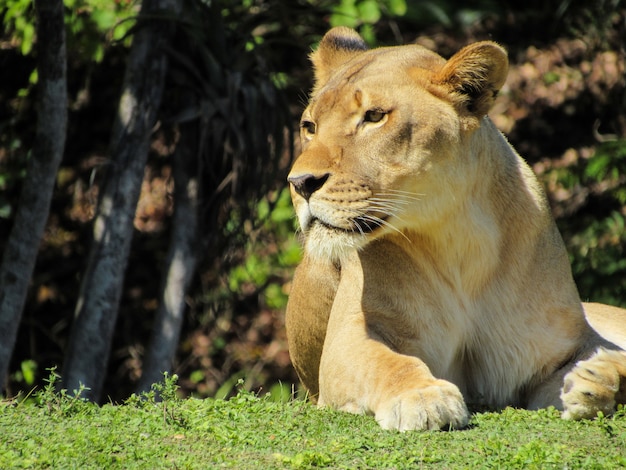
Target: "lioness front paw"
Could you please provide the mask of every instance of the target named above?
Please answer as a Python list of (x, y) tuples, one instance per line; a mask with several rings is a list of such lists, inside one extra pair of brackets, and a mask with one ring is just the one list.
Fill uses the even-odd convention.
[(469, 414), (462, 395), (457, 387), (451, 383), (439, 379), (433, 384), (423, 388), (406, 391), (387, 400), (375, 413), (375, 418), (383, 429), (395, 429), (400, 431), (417, 430), (437, 430), (448, 427), (458, 429), (465, 427), (469, 419)]
[(613, 413), (617, 404), (622, 404), (626, 402), (626, 356), (623, 352), (611, 351), (602, 348), (588, 360), (581, 361), (564, 377), (564, 384), (561, 394), (564, 411), (562, 417), (566, 419), (576, 419), (595, 418), (599, 410), (606, 415)]

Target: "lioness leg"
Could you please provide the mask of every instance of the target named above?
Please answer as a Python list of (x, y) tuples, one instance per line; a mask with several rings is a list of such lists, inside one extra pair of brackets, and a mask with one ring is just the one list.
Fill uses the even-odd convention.
[(583, 303), (586, 318), (591, 327), (601, 336), (606, 340), (618, 346), (623, 350), (626, 350), (626, 309), (598, 303)]
[(286, 328), (291, 360), (303, 385), (308, 393), (311, 400), (316, 402), (318, 393), (319, 366), (327, 325), (328, 319), (339, 280), (339, 271), (331, 262), (311, 258), (305, 255), (301, 263), (296, 270), (286, 311)]
[(561, 398), (564, 410), (563, 417), (569, 419), (594, 418), (599, 410), (607, 415), (614, 410), (617, 404), (626, 404), (626, 352), (615, 350), (614, 344), (621, 348), (626, 348), (626, 310), (606, 305), (595, 303), (583, 303), (587, 319), (592, 328), (602, 337), (613, 344), (605, 344), (601, 347), (590, 358), (578, 362), (574, 367), (564, 378)]
[(610, 350), (600, 347), (597, 352), (587, 360), (579, 361), (571, 371), (565, 377), (561, 397), (564, 409), (563, 418), (568, 419), (594, 418), (599, 411), (607, 415), (613, 412), (618, 404), (626, 404), (626, 353), (622, 351)]
[(398, 354), (374, 339), (360, 338), (356, 331), (352, 335), (348, 328), (342, 328), (334, 338), (325, 344), (320, 367), (320, 385), (319, 406), (327, 405), (347, 412), (373, 414), (383, 429), (397, 429), (401, 431), (443, 428), (447, 426), (462, 428), (467, 424), (469, 415), (459, 388), (448, 381), (435, 379), (425, 364), (417, 358)]
[(453, 384), (444, 380), (433, 379), (421, 383), (419, 388), (410, 389), (392, 397), (381, 404), (375, 414), (376, 420), (383, 429), (396, 429), (401, 431), (412, 430), (437, 430), (447, 427), (459, 429), (467, 425), (469, 414), (459, 389)]
[(458, 387), (448, 381), (436, 379), (425, 364), (417, 358), (396, 353), (379, 340), (368, 337), (365, 326), (355, 313), (348, 323), (344, 323), (331, 337), (327, 336), (320, 367), (320, 383), (319, 406), (328, 406), (348, 412), (373, 414), (383, 429), (412, 430), (440, 429), (445, 427), (462, 428), (467, 424), (469, 416), (463, 397)]
[[(379, 247), (385, 254), (384, 260), (368, 258), (368, 249), (343, 259), (340, 281), (331, 311), (320, 364), (320, 384), (319, 404), (355, 413), (372, 413), (384, 429), (413, 430), (438, 429), (448, 426), (459, 428), (466, 426), (469, 415), (462, 394), (457, 386), (447, 381), (435, 378), (426, 364), (418, 357), (402, 354), (386, 340), (398, 339), (400, 335), (397, 330), (391, 328), (390, 318), (396, 316), (396, 324), (401, 314), (392, 312), (390, 303), (375, 301), (372, 291), (386, 287), (379, 282), (371, 283), (362, 276), (375, 263), (377, 269), (387, 270), (387, 263), (395, 263), (400, 252), (392, 246)], [(367, 268), (360, 267), (362, 262), (367, 264)], [(399, 329), (407, 331), (409, 326)]]
[[(528, 397), (528, 408), (535, 409), (553, 406), (563, 411), (562, 418), (567, 419), (583, 419), (596, 417), (599, 411), (607, 415), (613, 412), (618, 404), (626, 404), (626, 352), (619, 349), (614, 345), (601, 339), (590, 332), (592, 340), (587, 353), (579, 356), (556, 372), (547, 380), (537, 386)], [(593, 351), (594, 343), (598, 349)]]

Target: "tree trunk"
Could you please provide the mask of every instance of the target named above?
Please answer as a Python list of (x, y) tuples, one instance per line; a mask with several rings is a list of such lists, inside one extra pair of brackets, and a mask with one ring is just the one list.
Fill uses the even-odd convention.
[(94, 227), (92, 244), (75, 311), (75, 316), (63, 370), (63, 388), (73, 392), (85, 387), (82, 396), (95, 401), (99, 399), (106, 372), (111, 343), (118, 311), (133, 231), (133, 221), (149, 150), (152, 130), (155, 125), (163, 91), (167, 64), (165, 48), (174, 30), (177, 16), (181, 9), (182, 0), (143, 0), (137, 27), (129, 55), (117, 117), (113, 129), (111, 143), (112, 158), (101, 191)]
[(154, 322), (151, 339), (142, 370), (142, 376), (137, 391), (142, 392), (150, 390), (152, 384), (163, 381), (163, 372), (171, 370), (178, 344), (186, 306), (185, 297), (197, 264), (198, 242), (198, 216), (197, 212), (198, 198), (198, 150), (197, 121), (182, 127), (180, 139), (177, 145), (173, 161), (174, 187), (174, 213), (172, 224), (171, 240), (164, 271), (158, 309)]
[(38, 102), (36, 136), (27, 174), (23, 184), (14, 223), (4, 251), (0, 273), (0, 391), (4, 390), (11, 357), (28, 289), (48, 215), (58, 167), (63, 156), (66, 134), (67, 110), (66, 54), (63, 0), (34, 0), (37, 17), (37, 32)]

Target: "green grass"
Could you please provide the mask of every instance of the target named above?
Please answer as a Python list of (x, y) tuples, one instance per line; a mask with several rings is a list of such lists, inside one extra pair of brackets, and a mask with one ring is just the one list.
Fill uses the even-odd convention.
[(555, 410), (529, 411), (510, 409), (497, 413), (478, 413), (473, 416), (470, 428), (462, 431), (401, 433), (380, 430), (372, 417), (321, 410), (304, 401), (278, 402), (243, 391), (230, 400), (176, 399), (174, 379), (168, 377), (156, 390), (164, 401), (154, 400), (155, 393), (129, 399), (125, 404), (99, 407), (63, 393), (55, 394), (53, 384), (26, 400), (3, 401), (0, 407), (0, 469), (37, 468), (202, 469), (222, 468), (259, 469), (344, 468), (348, 469), (481, 468), (590, 468), (605, 469), (626, 467), (626, 411), (620, 410), (616, 415), (583, 422), (562, 421)]

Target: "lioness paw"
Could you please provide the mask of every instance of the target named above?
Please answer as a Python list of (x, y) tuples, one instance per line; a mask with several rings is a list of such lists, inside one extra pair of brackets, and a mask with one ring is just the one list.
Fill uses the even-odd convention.
[(448, 427), (458, 429), (465, 427), (468, 422), (469, 414), (462, 395), (456, 385), (440, 380), (429, 386), (404, 392), (386, 401), (375, 413), (375, 418), (383, 429), (393, 429), (401, 431), (418, 430), (437, 430)]
[(602, 348), (588, 360), (581, 361), (564, 377), (564, 384), (561, 394), (564, 411), (562, 417), (566, 419), (583, 419), (596, 417), (599, 411), (606, 415), (611, 414), (615, 409), (617, 404), (622, 404), (626, 402), (626, 355), (619, 351), (610, 351)]

